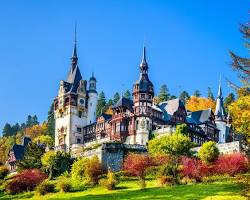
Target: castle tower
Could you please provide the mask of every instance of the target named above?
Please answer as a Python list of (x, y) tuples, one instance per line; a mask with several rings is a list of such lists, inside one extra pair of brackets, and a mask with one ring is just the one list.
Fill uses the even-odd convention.
[(230, 125), (231, 124), (227, 123), (227, 117), (224, 106), (223, 99), (221, 84), (221, 79), (219, 83), (218, 95), (216, 101), (215, 115), (215, 119), (216, 127), (220, 130), (219, 137), (219, 143), (223, 143), (227, 142), (228, 138), (229, 138), (230, 130)]
[(69, 152), (74, 144), (79, 144), (79, 145), (83, 143), (83, 136), (82, 129), (87, 123), (87, 103), (86, 82), (87, 81), (83, 80), (78, 66), (78, 61), (76, 43), (76, 36), (74, 45), (73, 52), (71, 59), (71, 66), (66, 81), (61, 81), (58, 94), (54, 101), (55, 123), (55, 149), (64, 151)]
[(149, 80), (148, 73), (148, 65), (146, 59), (146, 49), (144, 45), (143, 50), (142, 60), (140, 66), (140, 76), (138, 81), (134, 84), (133, 89), (134, 112), (135, 116), (135, 123), (136, 135), (135, 139), (137, 144), (145, 145), (149, 139), (149, 135), (152, 129), (152, 125), (151, 112), (154, 94), (154, 90), (152, 82)]
[(96, 77), (95, 79), (94, 74), (91, 75), (93, 76), (89, 79), (89, 83), (88, 98), (88, 111), (87, 124), (90, 124), (96, 121), (96, 110), (98, 98), (98, 94), (96, 90)]

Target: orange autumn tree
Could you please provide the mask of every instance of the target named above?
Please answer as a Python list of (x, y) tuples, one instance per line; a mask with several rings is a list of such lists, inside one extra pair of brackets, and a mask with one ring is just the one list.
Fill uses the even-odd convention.
[(191, 111), (204, 110), (211, 108), (212, 108), (213, 112), (215, 109), (215, 101), (212, 101), (214, 100), (208, 98), (202, 97), (191, 96), (187, 101), (186, 104), (186, 109)]
[(40, 125), (38, 124), (39, 125), (34, 125), (25, 129), (24, 131), (24, 135), (30, 136), (31, 139), (33, 139), (39, 136), (48, 134), (48, 128), (47, 123), (44, 123)]

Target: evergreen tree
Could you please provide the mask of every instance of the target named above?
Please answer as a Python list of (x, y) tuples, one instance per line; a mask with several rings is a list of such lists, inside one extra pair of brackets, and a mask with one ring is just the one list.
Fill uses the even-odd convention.
[(235, 97), (234, 93), (229, 93), (227, 97), (225, 98), (224, 103), (225, 108), (228, 109), (228, 106), (235, 101)]
[(129, 90), (126, 90), (125, 94), (124, 92), (124, 97), (128, 99), (131, 99), (131, 94)]
[[(239, 76), (248, 86), (249, 88), (250, 72), (250, 58), (244, 58), (237, 55), (231, 51), (229, 53), (231, 57), (232, 61), (231, 65), (233, 69), (237, 70)], [(250, 36), (250, 24), (248, 23), (244, 24), (241, 24), (240, 27), (240, 32), (242, 33), (243, 37), (245, 40), (245, 45), (248, 50), (250, 49), (250, 40), (249, 42)]]
[(12, 133), (12, 128), (10, 124), (8, 123), (7, 122), (4, 126), (3, 131), (2, 132), (3, 136), (11, 136), (13, 132)]
[(170, 96), (169, 91), (167, 85), (166, 86), (165, 84), (161, 86), (160, 91), (158, 97), (158, 103), (160, 103), (166, 101), (170, 99)]
[(182, 91), (179, 96), (180, 100), (183, 100), (181, 101), (186, 102), (190, 97), (190, 96), (187, 91)]
[(96, 113), (97, 117), (98, 117), (103, 113), (106, 111), (106, 100), (105, 95), (103, 91), (101, 91), (98, 98)]
[(120, 97), (120, 96), (118, 92), (117, 91), (114, 95), (113, 100), (114, 105), (115, 104), (119, 101)]
[(195, 90), (194, 94), (193, 95), (193, 96), (198, 97), (202, 96), (201, 95), (200, 91), (199, 90)]
[(108, 108), (113, 105), (113, 100), (111, 99), (109, 99), (107, 103), (107, 108)]
[(48, 134), (52, 137), (54, 138), (55, 129), (55, 125), (54, 112), (54, 104), (52, 103), (48, 112), (47, 120), (48, 126)]
[(214, 96), (210, 87), (208, 87), (208, 92), (207, 97), (210, 99), (214, 101), (214, 99), (215, 101)]
[(18, 170), (21, 171), (25, 169), (34, 169), (34, 168), (38, 169), (42, 167), (41, 158), (43, 154), (45, 151), (43, 147), (39, 146), (35, 143), (29, 143), (25, 151), (24, 158), (22, 160), (18, 161), (17, 166), (18, 166)]
[(29, 115), (28, 116), (26, 122), (26, 129), (27, 127), (31, 127), (31, 126), (39, 124), (38, 121), (38, 119), (36, 115), (33, 116)]

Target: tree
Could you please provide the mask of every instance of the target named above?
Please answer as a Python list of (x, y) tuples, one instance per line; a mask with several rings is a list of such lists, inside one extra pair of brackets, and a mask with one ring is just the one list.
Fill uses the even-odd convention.
[(49, 151), (45, 153), (44, 153), (41, 159), (42, 164), (44, 169), (49, 173), (49, 179), (51, 179), (51, 178), (59, 175), (66, 171), (69, 171), (70, 165), (70, 155), (67, 153), (62, 152), (58, 151), (57, 152), (53, 151)]
[(34, 142), (35, 143), (36, 143), (40, 145), (45, 145), (49, 147), (52, 147), (54, 145), (54, 141), (52, 137), (49, 135), (41, 135), (37, 137), (33, 140)]
[(232, 93), (229, 93), (227, 97), (225, 98), (224, 103), (225, 108), (228, 109), (228, 106), (235, 101), (235, 97), (234, 93), (230, 92)]
[(97, 117), (98, 117), (103, 113), (105, 112), (106, 108), (106, 100), (105, 95), (103, 91), (101, 91), (99, 95), (97, 104), (96, 113)]
[(210, 141), (203, 143), (203, 144), (200, 149), (198, 153), (198, 157), (204, 162), (208, 164), (213, 162), (217, 160), (219, 156), (219, 150), (216, 145), (216, 143), (212, 141)]
[(147, 155), (143, 154), (129, 154), (126, 158), (124, 162), (124, 170), (131, 174), (131, 175), (136, 176), (138, 177), (140, 185), (142, 189), (145, 188), (145, 181), (146, 171), (149, 167), (153, 165), (153, 161), (151, 157)]
[(48, 134), (54, 138), (55, 130), (55, 126), (54, 111), (54, 104), (52, 103), (48, 112), (47, 120), (48, 130)]
[(5, 163), (8, 157), (8, 154), (12, 147), (15, 143), (15, 137), (13, 136), (9, 136), (7, 137), (0, 137), (0, 161), (1, 163)]
[(158, 103), (159, 103), (169, 100), (170, 96), (168, 86), (167, 88), (167, 84), (166, 86), (165, 84), (161, 86), (160, 91), (158, 97)]
[(244, 134), (245, 138), (244, 139), (245, 145), (247, 145), (250, 149), (250, 94), (246, 96), (240, 96), (237, 100), (230, 104), (228, 108), (229, 108), (230, 114), (232, 118), (232, 123), (237, 133), (239, 133)]
[[(243, 82), (247, 83), (249, 87), (250, 73), (250, 59), (248, 58), (244, 58), (237, 55), (231, 51), (229, 51), (230, 56), (232, 60), (231, 67), (238, 72), (239, 77), (243, 80)], [(241, 24), (240, 27), (240, 32), (242, 33), (243, 37), (245, 40), (245, 45), (249, 51), (250, 43), (249, 42), (250, 36), (250, 27), (249, 23), (245, 23), (247, 24)]]
[(182, 91), (179, 96), (180, 100), (181, 100), (185, 103), (190, 97), (190, 96), (187, 91)]
[(37, 116), (35, 114), (34, 116), (28, 115), (26, 122), (26, 127), (30, 127), (34, 125), (38, 125), (39, 124)]
[(71, 171), (72, 179), (77, 183), (87, 182), (89, 184), (96, 185), (98, 182), (98, 177), (101, 175), (102, 171), (101, 165), (99, 160), (97, 156), (95, 156), (91, 158), (85, 158), (87, 157), (81, 158), (80, 158), (77, 160), (75, 160), (72, 166)]
[(22, 160), (18, 161), (17, 165), (18, 167), (18, 171), (22, 171), (26, 169), (40, 169), (42, 167), (41, 158), (45, 151), (43, 147), (40, 146), (35, 143), (31, 142), (32, 143), (29, 143), (25, 151), (24, 158)]
[(13, 133), (11, 125), (8, 123), (7, 122), (4, 126), (2, 133), (3, 133), (3, 136), (9, 136), (13, 135)]
[(126, 90), (125, 94), (124, 92), (124, 97), (128, 99), (131, 99), (131, 94), (129, 90)]
[(213, 111), (215, 108), (215, 104), (216, 106), (215, 102), (210, 99), (202, 97), (191, 96), (189, 100), (187, 100), (186, 105), (186, 109), (192, 111), (205, 110), (211, 108), (212, 108)]
[(198, 97), (202, 96), (201, 95), (200, 91), (199, 90), (195, 90), (193, 96)]
[(24, 132), (26, 134), (24, 135), (30, 136), (31, 139), (33, 139), (41, 135), (47, 135), (48, 133), (48, 127), (46, 123), (44, 123), (40, 125), (38, 124), (25, 128)]
[(207, 98), (212, 100), (213, 102), (215, 100), (214, 97), (212, 90), (210, 87), (208, 87), (208, 91)]
[(175, 133), (178, 134), (188, 135), (188, 128), (187, 124), (180, 124), (182, 125), (177, 125)]
[(118, 92), (117, 91), (114, 95), (113, 100), (114, 105), (115, 104), (119, 101), (120, 97), (120, 96)]
[(156, 138), (153, 139), (148, 142), (148, 149), (150, 153), (154, 155), (161, 154), (169, 154), (175, 156), (188, 155), (192, 154), (190, 153), (190, 149), (194, 146), (189, 137), (182, 134), (177, 133), (173, 133), (175, 134), (167, 135)]

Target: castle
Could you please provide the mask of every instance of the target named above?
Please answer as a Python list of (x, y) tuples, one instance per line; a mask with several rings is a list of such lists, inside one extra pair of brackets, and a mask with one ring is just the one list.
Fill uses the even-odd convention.
[(82, 78), (78, 64), (77, 50), (75, 42), (71, 59), (71, 65), (66, 81), (61, 81), (58, 94), (54, 101), (55, 125), (55, 150), (60, 150), (68, 152), (76, 152), (79, 148), (86, 147), (96, 144), (101, 144), (113, 141), (118, 141), (122, 144), (131, 145), (138, 145), (145, 146), (147, 143), (152, 133), (173, 133), (177, 124), (188, 124), (188, 134), (191, 140), (199, 145), (207, 141), (212, 140), (218, 143), (224, 143), (232, 140), (231, 121), (230, 115), (226, 114), (223, 103), (222, 89), (220, 83), (216, 104), (215, 113), (210, 109), (193, 112), (187, 111), (183, 102), (178, 98), (156, 104), (154, 102), (154, 84), (150, 81), (148, 72), (149, 68), (146, 57), (146, 47), (143, 48), (143, 53), (141, 62), (139, 66), (140, 73), (139, 78), (133, 85), (133, 99), (128, 99), (122, 96), (118, 102), (112, 106), (112, 115), (104, 113), (96, 118), (96, 109), (98, 98), (98, 94), (96, 88), (96, 78), (92, 74), (88, 82)]

